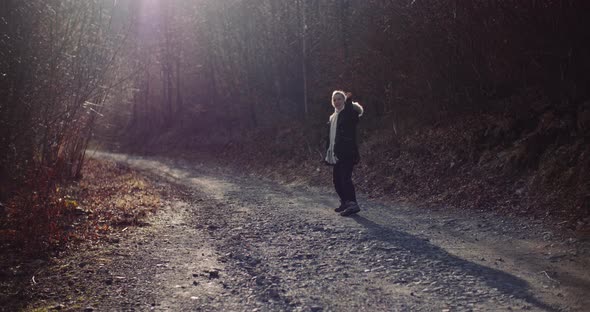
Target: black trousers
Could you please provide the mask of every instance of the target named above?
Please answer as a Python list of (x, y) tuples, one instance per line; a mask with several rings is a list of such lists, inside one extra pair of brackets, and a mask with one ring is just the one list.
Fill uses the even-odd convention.
[(333, 169), (333, 181), (335, 189), (342, 203), (350, 201), (356, 202), (356, 197), (355, 190), (354, 186), (352, 182), (352, 174), (354, 166), (354, 163), (350, 161), (338, 161)]

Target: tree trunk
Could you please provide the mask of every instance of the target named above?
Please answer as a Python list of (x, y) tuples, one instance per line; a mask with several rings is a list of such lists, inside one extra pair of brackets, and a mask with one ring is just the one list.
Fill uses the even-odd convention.
[(306, 42), (307, 30), (307, 19), (304, 0), (298, 0), (298, 7), (300, 15), (300, 20), (301, 24), (300, 27), (301, 49), (301, 63), (303, 83), (303, 92), (304, 118), (307, 119), (308, 117), (308, 96), (307, 79), (308, 81), (307, 72), (307, 46)]

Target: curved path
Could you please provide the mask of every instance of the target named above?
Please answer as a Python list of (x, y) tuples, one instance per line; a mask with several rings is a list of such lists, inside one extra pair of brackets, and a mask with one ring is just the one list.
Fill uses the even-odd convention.
[(224, 169), (213, 169), (201, 164), (161, 158), (145, 158), (96, 152), (92, 157), (124, 162), (162, 184), (170, 185), (184, 195), (169, 200), (167, 207), (151, 220), (152, 226), (137, 229), (137, 235), (123, 241), (107, 255), (117, 264), (107, 264), (103, 278), (114, 278), (103, 290), (109, 294), (97, 303), (99, 309), (171, 310), (299, 311), (583, 311), (589, 306), (590, 274), (588, 268), (587, 243), (561, 239), (539, 224), (517, 220), (504, 220), (499, 216), (484, 212), (427, 211), (400, 204), (361, 200), (362, 211), (354, 217), (342, 218), (332, 211), (337, 201), (331, 190), (280, 184)]

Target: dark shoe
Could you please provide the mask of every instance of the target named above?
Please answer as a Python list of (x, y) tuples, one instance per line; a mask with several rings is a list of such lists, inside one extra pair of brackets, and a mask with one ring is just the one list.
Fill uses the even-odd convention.
[(334, 209), (335, 212), (339, 213), (344, 211), (345, 209), (346, 211), (347, 206), (346, 204), (341, 202), (340, 206), (339, 207)]
[(356, 202), (349, 202), (348, 204), (347, 202), (346, 209), (342, 212), (339, 214), (342, 216), (349, 216), (353, 214), (358, 213), (360, 210), (360, 208)]

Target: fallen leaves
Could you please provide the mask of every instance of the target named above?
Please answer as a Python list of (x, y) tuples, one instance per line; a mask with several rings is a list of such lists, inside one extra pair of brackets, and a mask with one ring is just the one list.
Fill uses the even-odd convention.
[(106, 235), (120, 227), (122, 232), (127, 230), (129, 226), (144, 226), (149, 224), (143, 220), (157, 210), (161, 202), (159, 192), (151, 183), (138, 173), (123, 165), (107, 161), (89, 159), (82, 173), (83, 177), (78, 186), (80, 198), (88, 209), (89, 213), (86, 219), (85, 231), (78, 233), (86, 238), (97, 238)]
[(11, 199), (6, 206), (6, 214), (8, 222), (0, 223), (0, 242), (16, 246), (29, 246), (30, 252), (36, 253), (64, 246), (69, 242), (79, 240), (96, 240), (109, 235), (119, 228), (125, 229), (131, 226), (146, 226), (145, 218), (156, 211), (160, 205), (159, 191), (143, 176), (123, 165), (111, 162), (88, 159), (82, 172), (83, 177), (79, 182), (63, 185), (45, 185), (41, 183), (33, 184), (35, 191), (30, 192), (24, 189)]

